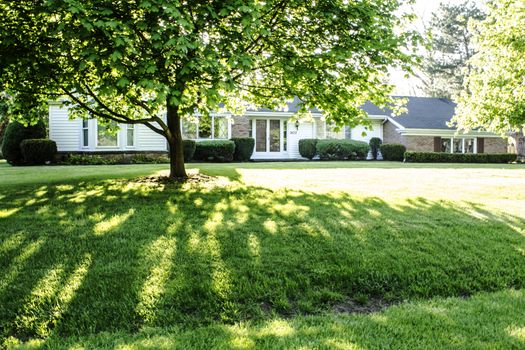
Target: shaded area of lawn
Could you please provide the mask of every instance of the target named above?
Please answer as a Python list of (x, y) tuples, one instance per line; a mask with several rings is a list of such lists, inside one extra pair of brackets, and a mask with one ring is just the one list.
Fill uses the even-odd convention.
[[(110, 182), (52, 185), (3, 191), (0, 212), (0, 337), (14, 337), (25, 340), (35, 337), (85, 335), (106, 331), (132, 333), (147, 327), (192, 327), (204, 325), (322, 313), (355, 300), (363, 304), (378, 299), (386, 302), (454, 296), (469, 296), (473, 293), (525, 287), (525, 241), (522, 219), (510, 215), (490, 213), (473, 203), (468, 209), (452, 203), (414, 199), (391, 203), (375, 198), (355, 198), (348, 194), (314, 194), (306, 192), (239, 186), (195, 188), (152, 187), (115, 181)], [(341, 317), (327, 319), (334, 324), (321, 330), (330, 338), (338, 328), (355, 322), (365, 328), (349, 334), (349, 342), (382, 325), (380, 318)], [(217, 332), (219, 341), (231, 339), (223, 326), (204, 329), (203, 340)], [(308, 329), (309, 318), (298, 318), (296, 327)]]
[[(27, 167), (13, 167), (0, 160), (0, 188), (18, 185), (59, 183), (91, 180), (91, 181), (111, 179), (118, 179), (149, 175), (161, 171), (167, 172), (169, 165), (164, 164), (107, 165), (85, 166), (49, 166)], [(432, 164), (417, 163), (407, 164), (401, 162), (351, 161), (329, 162), (315, 161), (311, 162), (271, 162), (267, 163), (261, 162), (235, 163), (216, 164), (212, 163), (187, 163), (187, 169), (198, 169), (212, 176), (225, 176), (232, 180), (240, 180), (239, 169), (243, 169), (259, 171), (272, 170), (307, 170), (356, 169), (382, 170), (395, 169), (464, 169), (525, 170), (525, 165), (521, 164)]]
[(521, 349), (525, 347), (525, 322), (522, 317), (525, 312), (525, 291), (509, 291), (480, 295), (467, 300), (454, 298), (429, 302), (411, 303), (393, 307), (383, 312), (369, 315), (331, 315), (307, 317), (302, 316), (291, 319), (275, 319), (262, 322), (248, 322), (230, 326), (226, 325), (214, 325), (187, 331), (175, 329), (170, 330), (148, 329), (135, 334), (117, 333), (103, 333), (92, 336), (65, 339), (58, 337), (52, 337), (43, 341), (37, 340), (12, 348), (25, 349), (144, 349), (320, 349)]

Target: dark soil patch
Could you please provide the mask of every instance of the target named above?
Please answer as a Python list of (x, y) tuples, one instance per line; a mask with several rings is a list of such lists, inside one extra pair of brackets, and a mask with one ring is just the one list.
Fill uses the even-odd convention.
[(381, 298), (372, 298), (364, 302), (358, 302), (351, 299), (338, 303), (333, 306), (333, 311), (336, 313), (355, 313), (368, 314), (381, 311), (396, 303), (389, 301), (387, 301)]

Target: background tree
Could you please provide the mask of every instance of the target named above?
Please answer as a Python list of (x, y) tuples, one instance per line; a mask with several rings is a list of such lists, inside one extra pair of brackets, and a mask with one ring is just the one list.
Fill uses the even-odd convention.
[(430, 96), (435, 97), (451, 98), (459, 94), (463, 86), (464, 77), (470, 70), (469, 60), (476, 53), (472, 40), (473, 31), (469, 26), (469, 21), (482, 21), (485, 17), (484, 12), (473, 2), (468, 0), (458, 5), (446, 3), (440, 4), (438, 11), (433, 13), (427, 30), (431, 37), (427, 54), (423, 62), (421, 78), (424, 92)]
[(241, 115), (249, 106), (281, 107), (296, 95), (303, 101), (301, 113), (314, 106), (324, 110), (327, 119), (340, 125), (366, 122), (365, 114), (359, 108), (367, 99), (381, 106), (394, 101), (388, 96), (393, 87), (383, 82), (389, 66), (398, 66), (408, 71), (413, 60), (412, 49), (419, 39), (415, 33), (403, 29), (403, 24), (411, 15), (397, 17), (399, 7), (409, 0), (374, 0), (363, 2), (336, 0), (305, 1), (301, 0), (201, 1), (153, 0), (120, 1), (96, 0), (85, 1), (75, 0), (21, 0), (16, 2), (0, 1), (0, 84), (13, 95), (19, 106), (24, 106), (15, 117), (31, 118), (31, 107), (58, 94), (66, 97), (74, 117), (96, 117), (101, 123), (141, 123), (167, 139), (170, 151), (171, 165), (170, 177), (185, 177), (180, 119), (196, 114), (205, 115), (222, 108)]
[(472, 68), (465, 82), (465, 88), (460, 97), (457, 112), (452, 121), (460, 128), (468, 130), (480, 127), (504, 135), (513, 132), (516, 139), (518, 155), (521, 159), (525, 158), (523, 131), (525, 124), (525, 38), (523, 32), (525, 25), (525, 0), (497, 0), (489, 4), (489, 13), (487, 19), (477, 25), (478, 33), (475, 38), (479, 51), (470, 61)]

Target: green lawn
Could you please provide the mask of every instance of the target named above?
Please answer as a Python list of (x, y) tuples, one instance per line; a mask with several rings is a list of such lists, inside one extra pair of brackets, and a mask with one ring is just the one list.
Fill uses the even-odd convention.
[(190, 164), (191, 171), (217, 176), (216, 182), (204, 185), (165, 186), (136, 182), (136, 177), (166, 172), (166, 165), (13, 167), (0, 163), (0, 344), (28, 348), (109, 348), (121, 349), (192, 348), (313, 348), (359, 349), (382, 348), (525, 348), (525, 191), (525, 166), (513, 165), (409, 165), (398, 163), (338, 162), (306, 163)]

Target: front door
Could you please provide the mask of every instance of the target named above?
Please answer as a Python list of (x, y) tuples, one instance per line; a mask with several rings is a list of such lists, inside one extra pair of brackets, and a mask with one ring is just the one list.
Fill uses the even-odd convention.
[(255, 153), (261, 156), (267, 155), (268, 156), (277, 156), (283, 152), (282, 135), (283, 126), (282, 128), (283, 121), (278, 119), (256, 119), (253, 121), (253, 125), (255, 132)]

